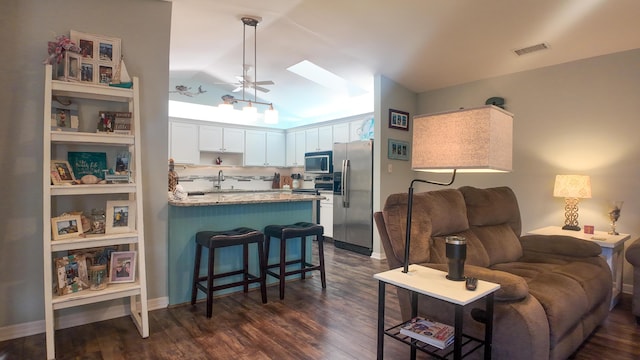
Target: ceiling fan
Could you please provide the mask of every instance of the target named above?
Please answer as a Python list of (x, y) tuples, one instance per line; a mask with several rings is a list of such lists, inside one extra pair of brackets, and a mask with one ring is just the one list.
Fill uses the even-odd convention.
[(247, 88), (252, 88), (259, 91), (266, 93), (271, 90), (262, 86), (272, 85), (276, 84), (271, 80), (261, 81), (254, 81), (254, 80), (249, 73), (252, 69), (251, 65), (244, 64), (243, 68), (244, 70), (242, 76), (236, 76), (237, 82), (229, 83), (237, 87), (232, 92), (239, 92)]

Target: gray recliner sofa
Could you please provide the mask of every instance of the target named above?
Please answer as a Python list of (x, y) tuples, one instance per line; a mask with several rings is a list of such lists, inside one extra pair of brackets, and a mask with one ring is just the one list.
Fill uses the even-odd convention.
[[(507, 187), (484, 189), (463, 187), (414, 194), (411, 237), (410, 262), (446, 271), (445, 237), (449, 235), (463, 235), (467, 241), (467, 256), (465, 266), (465, 275), (501, 284), (495, 296), (493, 347), (493, 359), (567, 359), (608, 315), (612, 286), (611, 273), (607, 264), (599, 255), (601, 250), (598, 244), (566, 236), (521, 235), (521, 219), (517, 200), (513, 191)], [(390, 268), (403, 266), (406, 225), (407, 193), (389, 195), (383, 210), (374, 216)], [(453, 307), (441, 301), (420, 296), (418, 313), (451, 325), (453, 317)], [(484, 327), (481, 322), (473, 319), (470, 312), (474, 308), (484, 309), (484, 303), (480, 301), (465, 308), (464, 332), (482, 339)], [(410, 318), (410, 298), (407, 290), (397, 289), (403, 320)]]

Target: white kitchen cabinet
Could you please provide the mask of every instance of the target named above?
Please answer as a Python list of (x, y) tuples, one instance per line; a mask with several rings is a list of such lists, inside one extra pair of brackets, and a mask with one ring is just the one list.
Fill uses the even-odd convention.
[(333, 126), (323, 126), (318, 128), (318, 150), (321, 151), (333, 150)]
[(304, 154), (306, 150), (305, 146), (306, 142), (305, 136), (306, 136), (305, 131), (296, 131), (292, 132), (287, 132), (286, 137), (286, 166), (295, 167), (299, 167), (304, 166)]
[(329, 237), (333, 237), (333, 193), (329, 191), (328, 192), (320, 191), (320, 195), (326, 198), (320, 201), (320, 223), (324, 228), (324, 235)]
[[(148, 306), (147, 298), (142, 179), (143, 173), (141, 160), (140, 133), (139, 79), (133, 76), (133, 88), (129, 89), (93, 84), (52, 80), (52, 66), (46, 64), (44, 86), (43, 183), (42, 231), (44, 282), (44, 312), (47, 359), (55, 359), (55, 311), (115, 300), (112, 306), (123, 306), (122, 312), (129, 312), (142, 338), (149, 337)], [(77, 131), (56, 131), (51, 128), (52, 100), (58, 96), (66, 97), (81, 107), (90, 107), (97, 103), (108, 110), (127, 107), (131, 115), (131, 134), (123, 134), (98, 132), (85, 126)], [(116, 162), (116, 154), (129, 153), (128, 169), (132, 172), (127, 180), (104, 184), (71, 184), (73, 174), (67, 161), (69, 151), (87, 151), (85, 149), (105, 153), (112, 167)], [(110, 278), (111, 282), (105, 288), (94, 291), (90, 290), (90, 265), (107, 259), (90, 257), (91, 261), (83, 259), (92, 251), (106, 247), (118, 247), (118, 251), (135, 251), (134, 274), (127, 282), (115, 282), (107, 273), (103, 279), (104, 283)], [(94, 208), (107, 210), (106, 234), (91, 234), (88, 229), (84, 229), (79, 216), (74, 221), (64, 218), (52, 226), (52, 219), (70, 211), (86, 211)], [(114, 223), (115, 217), (109, 221), (110, 215), (114, 216), (117, 207), (107, 208), (108, 201), (116, 201), (122, 212), (126, 212), (127, 225)], [(193, 135), (192, 128), (177, 126), (175, 134), (181, 136)], [(53, 269), (59, 260), (68, 262)], [(64, 229), (59, 229), (57, 225), (68, 222)], [(83, 236), (72, 236), (74, 232), (80, 234), (82, 229)], [(100, 337), (100, 333), (90, 335)]]
[(323, 126), (319, 127), (305, 130), (305, 138), (306, 142), (305, 151), (310, 152), (332, 150), (333, 146), (333, 126)]
[(318, 128), (311, 128), (313, 129), (309, 129), (305, 130), (305, 151), (308, 152), (313, 152), (318, 151)]
[(340, 123), (342, 124), (337, 124), (333, 125), (333, 143), (346, 143), (350, 142), (350, 124), (348, 123)]
[(266, 166), (285, 167), (285, 136), (283, 132), (276, 132), (266, 131)]
[(217, 126), (205, 125), (199, 125), (199, 150), (202, 151), (236, 153), (240, 153), (244, 152), (244, 129), (226, 128)]
[(199, 162), (198, 133), (198, 125), (189, 123), (178, 122), (172, 121), (170, 125), (170, 156), (174, 159), (175, 163), (196, 164)]
[(245, 157), (244, 166), (262, 166), (285, 167), (285, 136), (283, 132), (278, 132), (254, 130), (245, 130)]

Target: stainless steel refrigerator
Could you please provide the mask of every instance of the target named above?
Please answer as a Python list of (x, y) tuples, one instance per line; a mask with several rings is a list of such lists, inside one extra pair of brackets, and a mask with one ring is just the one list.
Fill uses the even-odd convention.
[(371, 256), (373, 241), (373, 200), (372, 196), (373, 186), (373, 140), (345, 143), (335, 143), (333, 149), (334, 181), (334, 219), (333, 236), (335, 246)]

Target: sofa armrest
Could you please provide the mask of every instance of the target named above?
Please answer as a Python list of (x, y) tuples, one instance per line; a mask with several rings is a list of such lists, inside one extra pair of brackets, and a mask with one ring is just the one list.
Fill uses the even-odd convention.
[(524, 254), (528, 252), (567, 256), (577, 258), (582, 258), (595, 257), (601, 255), (601, 247), (597, 244), (593, 242), (568, 236), (560, 235), (534, 235), (524, 235), (520, 239)]
[(640, 240), (636, 240), (629, 246), (628, 247), (625, 252), (625, 257), (627, 261), (635, 267), (640, 267)]
[[(529, 294), (529, 290), (528, 285), (522, 277), (499, 270), (494, 270), (483, 267), (465, 264), (464, 269), (465, 276), (471, 277), (475, 277), (481, 280), (500, 284), (500, 289), (495, 294), (495, 301), (518, 301), (526, 298)], [(448, 271), (448, 264), (441, 264), (423, 263), (422, 266), (428, 267), (446, 272)]]

